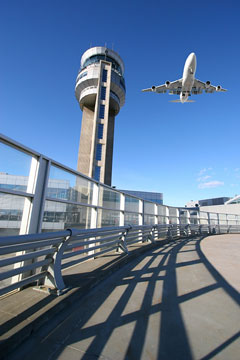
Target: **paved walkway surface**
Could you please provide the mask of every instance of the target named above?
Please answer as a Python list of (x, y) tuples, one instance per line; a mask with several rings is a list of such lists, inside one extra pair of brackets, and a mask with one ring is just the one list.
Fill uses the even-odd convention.
[[(234, 273), (240, 273), (240, 235), (223, 235), (197, 239), (182, 239), (159, 247), (153, 247), (120, 268), (105, 279), (83, 297), (71, 302), (68, 310), (59, 311), (51, 321), (34, 333), (9, 359), (109, 359), (113, 360), (124, 359), (159, 359), (168, 360), (209, 359), (240, 360), (240, 304), (239, 283)], [(234, 266), (230, 266), (231, 260), (230, 252), (233, 252)], [(43, 302), (53, 296), (44, 296)], [(52, 301), (58, 301), (65, 298), (60, 297)], [(74, 293), (67, 296), (74, 298)]]

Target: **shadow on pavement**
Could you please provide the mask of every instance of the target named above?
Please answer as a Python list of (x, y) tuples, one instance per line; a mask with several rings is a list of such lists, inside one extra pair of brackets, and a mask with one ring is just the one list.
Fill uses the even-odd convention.
[[(85, 360), (101, 356), (113, 359), (108, 353), (108, 343), (115, 331), (128, 324), (133, 324), (131, 334), (125, 347), (121, 349), (125, 353), (118, 357), (117, 350), (112, 349), (112, 353), (116, 352), (116, 358), (131, 359), (180, 359), (184, 360), (195, 359), (181, 309), (181, 304), (217, 289), (223, 289), (238, 305), (240, 301), (240, 296), (211, 265), (201, 251), (200, 244), (201, 239), (186, 239), (176, 241), (159, 249), (154, 249), (125, 267), (125, 271), (121, 271), (114, 276), (114, 285), (106, 283), (101, 284), (104, 290), (95, 293), (94, 302), (89, 303), (85, 313), (80, 316), (71, 333), (65, 341), (64, 346), (60, 345), (51, 357), (56, 359), (62, 354), (64, 359), (65, 350), (69, 348)], [(199, 263), (204, 266), (215, 280), (214, 283), (181, 295), (178, 295), (177, 269), (194, 265)], [(159, 323), (159, 337), (154, 349), (155, 355), (146, 355), (145, 343), (149, 339), (148, 335), (151, 316), (158, 313), (162, 314)], [(105, 320), (90, 321), (99, 310), (106, 304), (116, 287), (126, 286), (124, 290), (108, 313)], [(140, 307), (129, 312), (125, 311), (137, 286), (143, 282), (147, 285)], [(239, 331), (201, 359), (211, 359), (240, 337)], [(178, 254), (195, 252), (199, 259), (181, 262), (177, 261)], [(153, 303), (154, 292), (157, 281), (162, 281), (162, 293), (160, 301)], [(143, 259), (147, 259), (143, 267), (136, 269)], [(150, 267), (156, 259), (160, 259), (157, 267)], [(192, 249), (187, 249), (188, 244)], [(150, 276), (142, 277), (146, 274)]]
[[(85, 299), (75, 304), (70, 315), (63, 321), (61, 325), (41, 342), (34, 351), (23, 357), (27, 359), (60, 359), (67, 359), (74, 358), (87, 360), (96, 358), (111, 359), (161, 359), (166, 360), (211, 359), (225, 349), (240, 337), (240, 331), (236, 333), (223, 341), (201, 357), (196, 357), (189, 336), (189, 331), (183, 314), (182, 307), (187, 301), (194, 300), (215, 290), (223, 290), (236, 304), (240, 306), (240, 295), (216, 270), (208, 261), (201, 250), (201, 238), (182, 239), (166, 244), (160, 248), (154, 248), (129, 263), (101, 283), (89, 293)], [(179, 292), (179, 269), (191, 272), (193, 267), (203, 266), (205, 272), (213, 281), (183, 293)], [(68, 275), (68, 281), (73, 283), (77, 282), (77, 275)], [(184, 262), (181, 256), (186, 256)], [(155, 315), (157, 320), (152, 321)], [(121, 328), (125, 330), (121, 334)]]

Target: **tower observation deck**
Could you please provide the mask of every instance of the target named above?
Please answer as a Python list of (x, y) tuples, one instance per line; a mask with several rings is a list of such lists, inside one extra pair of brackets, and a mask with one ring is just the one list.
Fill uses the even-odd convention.
[(81, 109), (83, 111), (77, 170), (90, 177), (111, 186), (112, 170), (112, 164), (115, 116), (118, 114), (125, 101), (125, 96), (124, 65), (122, 60), (116, 52), (105, 47), (94, 47), (89, 49), (82, 55), (81, 62), (81, 66), (76, 81), (75, 94)]

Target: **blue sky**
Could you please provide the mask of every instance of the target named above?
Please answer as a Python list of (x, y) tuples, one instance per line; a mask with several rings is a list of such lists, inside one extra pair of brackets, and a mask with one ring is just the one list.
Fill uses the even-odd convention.
[[(239, 106), (240, 10), (240, 2), (231, 0), (175, 1), (127, 1), (115, 2), (107, 0), (103, 2), (96, 1), (30, 0), (1, 0), (0, 5), (0, 132), (7, 136), (72, 168), (76, 168), (82, 114), (74, 95), (75, 80), (78, 72), (82, 53), (91, 46), (105, 45), (119, 52), (125, 64), (125, 76), (127, 91), (125, 104), (116, 118), (112, 184), (119, 188), (163, 192), (165, 205), (183, 206), (187, 201), (222, 196), (233, 196), (240, 193), (239, 131)], [(195, 52), (197, 57), (197, 78), (203, 81), (209, 80), (215, 85), (219, 84), (228, 89), (227, 93), (206, 94), (195, 96), (196, 103), (181, 104), (168, 102), (175, 97), (165, 94), (141, 93), (141, 89), (181, 78), (185, 60), (190, 52)]]

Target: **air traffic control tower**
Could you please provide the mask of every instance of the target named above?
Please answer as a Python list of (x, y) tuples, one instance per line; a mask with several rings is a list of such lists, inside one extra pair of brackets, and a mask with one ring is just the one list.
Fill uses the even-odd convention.
[(76, 80), (75, 94), (83, 113), (82, 120), (77, 170), (82, 173), (101, 182), (111, 186), (114, 133), (114, 127), (115, 117), (119, 112), (125, 101), (124, 65), (122, 60), (116, 52), (105, 47), (94, 47), (87, 50), (83, 55), (81, 59), (81, 67)]

